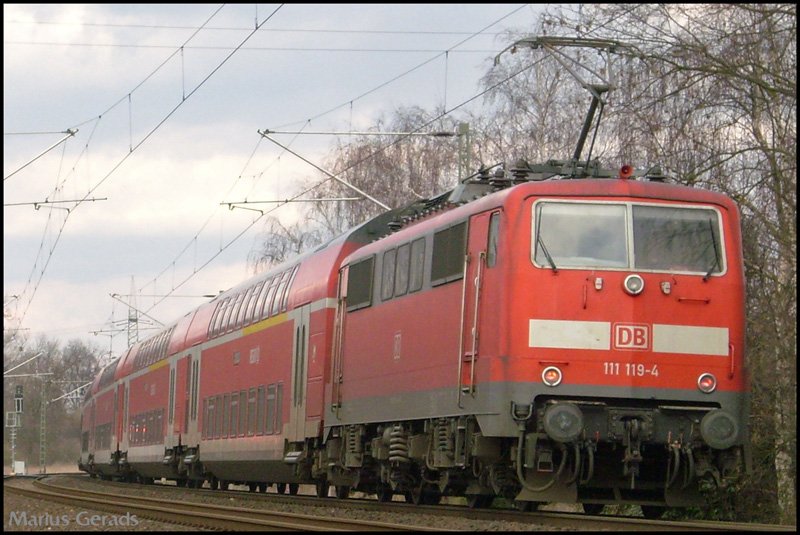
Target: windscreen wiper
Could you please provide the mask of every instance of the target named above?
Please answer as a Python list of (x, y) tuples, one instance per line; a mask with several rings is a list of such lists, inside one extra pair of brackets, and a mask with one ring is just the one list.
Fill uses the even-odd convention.
[(719, 253), (714, 232), (712, 221), (709, 218), (708, 222), (709, 230), (711, 235), (711, 239), (714, 250), (714, 262), (708, 270), (703, 278), (703, 281), (707, 281), (712, 273), (719, 265)]
[(558, 270), (556, 266), (552, 257), (548, 251), (547, 247), (545, 245), (540, 233), (537, 238), (537, 242), (540, 246), (545, 255), (547, 260), (555, 274)]

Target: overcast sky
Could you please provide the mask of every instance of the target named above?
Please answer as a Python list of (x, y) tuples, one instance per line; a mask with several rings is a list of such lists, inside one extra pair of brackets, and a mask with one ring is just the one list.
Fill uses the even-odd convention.
[[(298, 194), (300, 180), (320, 175), (313, 167), (260, 136), (256, 130), (350, 131), (369, 128), (377, 119), (405, 106), (452, 108), (480, 92), (478, 80), (490, 69), (492, 58), (508, 44), (501, 36), (505, 30), (528, 31), (543, 6), (522, 4), (392, 4), (100, 5), (66, 5), (4, 4), (4, 311), (4, 329), (18, 329), (30, 339), (43, 333), (62, 342), (78, 337), (116, 354), (127, 348), (127, 306), (109, 295), (114, 294), (165, 325), (209, 299), (194, 296), (219, 293), (253, 275), (246, 263), (262, 225), (257, 213), (219, 204), (232, 201), (282, 199)], [(275, 134), (275, 138), (317, 165), (336, 140), (332, 136)], [(295, 212), (287, 205), (272, 213), (290, 223)], [(70, 129), (76, 133), (46, 153)], [(140, 339), (154, 332), (141, 323)], [(469, 106), (480, 114), (480, 99)]]

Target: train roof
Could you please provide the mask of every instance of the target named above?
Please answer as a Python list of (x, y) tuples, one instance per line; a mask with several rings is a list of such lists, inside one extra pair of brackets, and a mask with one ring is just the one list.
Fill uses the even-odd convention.
[(474, 214), (504, 205), (517, 205), (529, 197), (620, 197), (681, 202), (699, 202), (717, 205), (738, 215), (738, 208), (730, 198), (720, 193), (698, 188), (664, 182), (662, 177), (652, 179), (628, 177), (580, 178), (564, 178), (554, 179), (536, 174), (534, 179), (522, 178), (518, 174), (510, 179), (499, 181), (493, 179), (494, 175), (475, 176), (446, 193), (408, 207), (398, 218), (391, 222), (378, 244), (372, 244), (356, 251), (343, 261), (343, 265), (368, 256), (395, 242), (405, 241), (414, 236), (435, 230)]
[(335, 289), (335, 281), (331, 281), (330, 274), (338, 269), (341, 259), (359, 246), (370, 242), (384, 234), (388, 223), (397, 217), (399, 210), (391, 210), (355, 227), (308, 252), (298, 256), (244, 281), (219, 294), (213, 299), (188, 312), (175, 322), (149, 337), (132, 345), (96, 376), (90, 391), (94, 394), (106, 387), (114, 381), (119, 380), (136, 371), (202, 342), (208, 340), (208, 325), (219, 302), (246, 289), (260, 281), (269, 279), (297, 266), (301, 266), (290, 289), (289, 302), (290, 308), (327, 296)]

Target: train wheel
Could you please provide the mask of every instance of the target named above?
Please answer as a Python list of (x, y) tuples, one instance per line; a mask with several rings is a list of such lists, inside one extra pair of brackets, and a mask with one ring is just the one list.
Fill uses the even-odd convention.
[(326, 480), (321, 482), (317, 482), (315, 486), (316, 486), (316, 493), (317, 497), (323, 498), (324, 497), (328, 497), (330, 485)]
[(257, 491), (258, 487), (258, 483), (254, 482), (248, 482), (248, 488), (249, 492), (254, 493)]
[(376, 492), (377, 500), (382, 503), (391, 502), (394, 494), (394, 493), (390, 486), (379, 486)]
[(424, 491), (422, 499), (425, 505), (438, 505), (441, 501), (442, 496), (440, 492), (436, 491)]
[(289, 494), (292, 495), (297, 495), (299, 490), (299, 484), (294, 483), (290, 483), (288, 489), (289, 487)]
[(661, 506), (642, 505), (641, 507), (644, 517), (648, 519), (660, 519), (665, 511), (665, 508)]
[(600, 515), (603, 510), (605, 506), (604, 504), (584, 503), (583, 506), (584, 513), (588, 515)]
[(176, 486), (181, 488), (185, 488), (187, 485), (187, 480), (185, 479), (177, 479), (176, 482)]
[(337, 498), (340, 499), (344, 499), (348, 498), (350, 492), (350, 488), (349, 486), (337, 485), (335, 488), (335, 493)]
[(277, 483), (276, 486), (277, 493), (282, 494), (284, 494), (286, 491), (286, 484), (284, 483)]
[(219, 481), (215, 476), (211, 476), (209, 480), (209, 485), (211, 490), (219, 490)]
[(230, 483), (229, 481), (221, 480), (219, 482), (219, 486), (220, 490), (227, 491), (229, 490)]
[(261, 493), (266, 493), (269, 486), (269, 483), (264, 482), (260, 482), (259, 484), (258, 482), (258, 491)]

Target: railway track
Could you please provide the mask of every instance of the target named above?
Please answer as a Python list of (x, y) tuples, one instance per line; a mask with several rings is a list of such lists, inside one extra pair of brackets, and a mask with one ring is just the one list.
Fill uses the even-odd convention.
[[(194, 510), (209, 511), (219, 509), (215, 514), (245, 515), (249, 512), (267, 515), (279, 514), (274, 511), (255, 510), (249, 507), (229, 507), (210, 504), (206, 501), (199, 503), (191, 503), (196, 496), (198, 500), (212, 496), (218, 499), (235, 499), (238, 503), (262, 504), (266, 502), (281, 504), (298, 504), (322, 510), (348, 510), (373, 513), (421, 515), (466, 519), (482, 522), (516, 522), (530, 525), (532, 529), (537, 526), (560, 530), (665, 531), (796, 531), (796, 527), (774, 525), (705, 521), (672, 521), (604, 515), (592, 516), (576, 513), (564, 513), (540, 511), (523, 513), (512, 509), (470, 509), (464, 506), (449, 505), (429, 506), (416, 506), (401, 502), (380, 503), (375, 500), (352, 498), (341, 500), (331, 497), (321, 498), (305, 495), (290, 496), (275, 493), (259, 494), (237, 491), (221, 491), (181, 489), (165, 485), (140, 486), (127, 483), (95, 482), (84, 476), (69, 477), (97, 483), (91, 486), (96, 489), (115, 489), (114, 493), (91, 491), (101, 501), (108, 502), (111, 495), (115, 501), (127, 498), (131, 492), (145, 490), (174, 497), (174, 492), (182, 492), (181, 498), (182, 504)], [(436, 529), (422, 527), (416, 522), (397, 524), (356, 521), (339, 518), (334, 520), (342, 522), (341, 528), (326, 522), (333, 519), (324, 519), (317, 515), (289, 515), (289, 521), (306, 519), (312, 521), (311, 527), (290, 528), (284, 525), (273, 529), (344, 530), (352, 531), (365, 530), (421, 530), (436, 531)], [(49, 482), (38, 481), (39, 486), (47, 486), (52, 491), (70, 490), (57, 485), (58, 477)], [(222, 522), (224, 529), (269, 529), (260, 524), (256, 527), (237, 527), (223, 519), (216, 519)], [(164, 508), (164, 498), (151, 498), (143, 501)], [(168, 522), (177, 522), (166, 517), (146, 516), (140, 516)], [(126, 505), (123, 513), (131, 511), (131, 507)], [(288, 521), (279, 517), (275, 522)], [(185, 524), (200, 525), (183, 520)], [(206, 525), (219, 530), (214, 524)], [(169, 506), (170, 513), (175, 507)], [(263, 520), (257, 516), (256, 521)]]
[(164, 499), (143, 497), (59, 486), (51, 484), (42, 477), (33, 480), (5, 481), (4, 489), (32, 498), (120, 514), (131, 514), (148, 519), (210, 529), (246, 531), (440, 531), (436, 529), (380, 522), (298, 514), (238, 507), (234, 507), (203, 503), (170, 502), (166, 504)]

